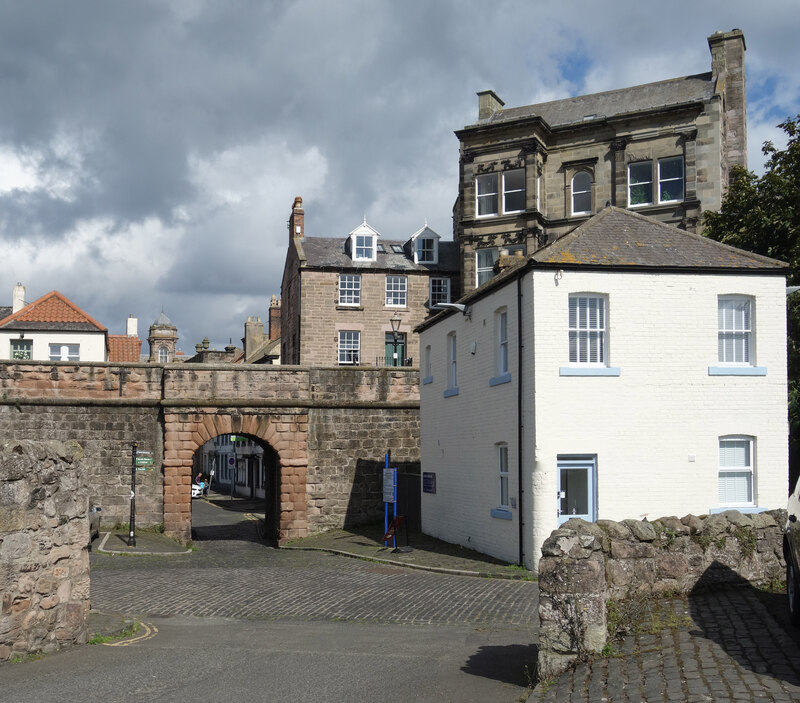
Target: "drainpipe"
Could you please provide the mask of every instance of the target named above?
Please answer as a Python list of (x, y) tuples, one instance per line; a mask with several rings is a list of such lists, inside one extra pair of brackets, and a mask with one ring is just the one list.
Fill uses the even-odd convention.
[(519, 535), (519, 566), (524, 565), (524, 546), (523, 541), (524, 537), (523, 486), (523, 423), (522, 410), (523, 390), (522, 375), (523, 359), (522, 354), (523, 350), (522, 337), (522, 296), (521, 281), (522, 275), (518, 274), (516, 278), (517, 286), (517, 335), (518, 341), (517, 358), (518, 362), (517, 375), (517, 413), (518, 417), (517, 444), (518, 468), (518, 513)]

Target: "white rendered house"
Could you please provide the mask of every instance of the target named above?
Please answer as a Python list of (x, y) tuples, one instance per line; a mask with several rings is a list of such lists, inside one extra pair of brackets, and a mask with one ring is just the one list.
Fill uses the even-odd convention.
[[(18, 283), (14, 287), (12, 307), (0, 307), (0, 359), (26, 361), (108, 361), (108, 330), (58, 291), (51, 291), (30, 304), (25, 304), (25, 287)], [(131, 337), (136, 335), (134, 326)]]
[(501, 257), (502, 271), (453, 307), (420, 325), (421, 383), (422, 531), (536, 570), (543, 540), (566, 519), (655, 519), (666, 515), (705, 514), (731, 509), (749, 512), (784, 506), (788, 481), (785, 289), (786, 264), (720, 244), (629, 211), (608, 207), (577, 229), (529, 257)]

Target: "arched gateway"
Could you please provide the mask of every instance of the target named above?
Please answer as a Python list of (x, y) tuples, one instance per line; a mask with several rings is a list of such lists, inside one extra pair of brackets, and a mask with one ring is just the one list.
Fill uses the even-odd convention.
[[(382, 473), (384, 453), (390, 450), (396, 463), (419, 470), (419, 370), (403, 368), (261, 366), (244, 365), (48, 362), (0, 360), (0, 439), (48, 439), (78, 442), (84, 453), (91, 502), (102, 507), (103, 526), (127, 522), (129, 516), (131, 476), (135, 479), (136, 527), (163, 524), (166, 533), (183, 541), (191, 538), (191, 487), (194, 454), (211, 438), (230, 434), (243, 434), (270, 448), (278, 460), (271, 492), (269, 531), (282, 542), (320, 530), (367, 522), (382, 516)], [(134, 464), (131, 451), (134, 445), (148, 461)]]
[(164, 531), (184, 542), (191, 537), (191, 519), (190, 486), (192, 479), (194, 454), (209, 440), (221, 434), (244, 434), (263, 441), (276, 452), (279, 461), (278, 474), (279, 495), (278, 542), (306, 535), (307, 531), (306, 498), (307, 448), (308, 414), (252, 414), (221, 410), (213, 411), (164, 413)]

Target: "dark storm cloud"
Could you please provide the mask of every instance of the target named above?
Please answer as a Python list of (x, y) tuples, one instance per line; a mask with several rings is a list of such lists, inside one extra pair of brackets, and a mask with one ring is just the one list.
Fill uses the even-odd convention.
[[(303, 195), (308, 234), (344, 237), (364, 217), (388, 238), (406, 238), (427, 220), (443, 237), (451, 237), (451, 211), (457, 190), (458, 143), (452, 132), (477, 119), (476, 91), (492, 88), (511, 106), (708, 70), (707, 35), (718, 29), (744, 28), (753, 85), (774, 85), (773, 103), (787, 109), (798, 107), (795, 33), (799, 23), (791, 2), (744, 10), (714, 0), (703, 6), (678, 0), (656, 19), (647, 3), (627, 7), (623, 20), (602, 3), (365, 0), (269, 2), (54, 0), (0, 3), (0, 170), (4, 152), (15, 154), (35, 182), (11, 191), (0, 171), (0, 246), (14, 253), (0, 271), (0, 305), (6, 303), (14, 281), (23, 275), (32, 292), (58, 288), (112, 328), (131, 312), (141, 317), (143, 337), (163, 306), (185, 340), (239, 338), (247, 314), (265, 315), (268, 296), (279, 291), (287, 237), (286, 222), (294, 195)], [(762, 140), (764, 122), (753, 109), (748, 117), (756, 140)], [(767, 88), (758, 98), (765, 112), (771, 99)]]

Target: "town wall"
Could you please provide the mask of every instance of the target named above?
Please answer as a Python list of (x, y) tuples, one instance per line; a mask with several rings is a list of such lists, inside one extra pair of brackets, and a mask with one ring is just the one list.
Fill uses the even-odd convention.
[(151, 452), (154, 466), (136, 470), (136, 523), (141, 527), (162, 523), (168, 533), (184, 541), (191, 537), (191, 480), (194, 453), (206, 442), (221, 434), (242, 433), (272, 448), (279, 455), (278, 513), (274, 527), (280, 542), (331, 527), (379, 518), (380, 502), (379, 476), (384, 452), (389, 450), (398, 462), (418, 462), (419, 412), (418, 372), (412, 369), (347, 367), (318, 368), (256, 365), (144, 364), (0, 362), (0, 435), (32, 440), (42, 436), (63, 441), (77, 440), (84, 448), (91, 502), (102, 507), (104, 527), (129, 521), (133, 441), (139, 452)]

